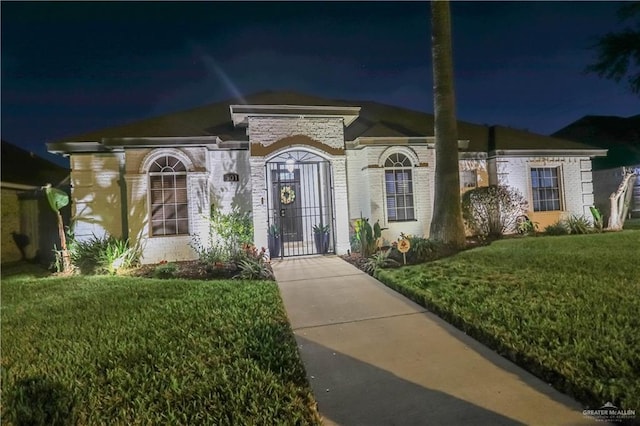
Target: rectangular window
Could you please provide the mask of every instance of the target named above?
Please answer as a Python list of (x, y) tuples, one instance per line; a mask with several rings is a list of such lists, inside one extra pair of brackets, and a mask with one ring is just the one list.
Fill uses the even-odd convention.
[(412, 177), (411, 170), (386, 170), (385, 175), (386, 200), (388, 219), (390, 221), (407, 221), (415, 219), (414, 208)]
[(533, 206), (533, 211), (561, 211), (559, 174), (557, 166), (556, 168), (531, 168), (531, 179)]
[(188, 234), (188, 212), (187, 181), (186, 175), (182, 174), (175, 174), (165, 173), (157, 175), (150, 175), (151, 229), (152, 236), (175, 235), (181, 235)]

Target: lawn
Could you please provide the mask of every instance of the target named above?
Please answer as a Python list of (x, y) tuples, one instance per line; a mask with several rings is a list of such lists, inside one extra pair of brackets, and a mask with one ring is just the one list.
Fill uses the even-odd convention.
[(202, 424), (228, 425), (251, 424), (319, 424), (315, 404), (275, 282), (230, 280), (210, 281), (163, 280), (126, 277), (35, 278), (26, 274), (2, 279), (2, 418), (16, 424)]
[(587, 405), (599, 407), (608, 401), (627, 409), (639, 409), (640, 400), (640, 230), (625, 232), (555, 237), (530, 237), (497, 241), (490, 245), (462, 252), (452, 257), (416, 266), (379, 270), (376, 275), (380, 280), (426, 307), (515, 362), (526, 368), (561, 390), (570, 394)]

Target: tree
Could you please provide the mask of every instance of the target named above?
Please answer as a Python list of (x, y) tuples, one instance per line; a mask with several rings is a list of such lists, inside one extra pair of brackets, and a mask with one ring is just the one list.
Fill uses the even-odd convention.
[(453, 80), (452, 44), (451, 31), (450, 5), (448, 0), (431, 1), (432, 47), (433, 75), (434, 85), (434, 108), (435, 120), (434, 125), (436, 153), (435, 182), (434, 213), (430, 228), (430, 235), (433, 239), (458, 248), (465, 247), (465, 234), (461, 208), (459, 173), (457, 125), (455, 111), (455, 94)]
[(69, 273), (72, 269), (72, 265), (69, 251), (68, 251), (66, 243), (66, 237), (64, 229), (64, 225), (60, 209), (69, 204), (69, 196), (64, 192), (56, 188), (52, 188), (50, 184), (47, 184), (44, 188), (48, 202), (51, 208), (57, 215), (58, 229), (61, 246), (61, 251), (63, 271), (65, 273)]
[(599, 38), (597, 42), (591, 47), (596, 50), (598, 57), (597, 61), (587, 67), (585, 71), (596, 73), (601, 77), (620, 82), (626, 76), (632, 93), (640, 94), (640, 2), (633, 2), (624, 5), (619, 9), (618, 14), (621, 21), (638, 19), (635, 23), (635, 28), (628, 27), (619, 32), (610, 32)]
[(632, 189), (637, 175), (634, 169), (625, 168), (623, 178), (617, 190), (610, 195), (610, 216), (607, 229), (610, 230), (622, 230), (632, 197)]

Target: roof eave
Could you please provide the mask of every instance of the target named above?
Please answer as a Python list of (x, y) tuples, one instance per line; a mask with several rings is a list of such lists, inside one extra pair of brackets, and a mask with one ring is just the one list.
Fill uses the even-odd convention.
[(489, 152), (489, 157), (505, 156), (512, 157), (551, 156), (562, 156), (585, 157), (606, 157), (608, 149), (527, 149), (522, 150), (493, 150)]

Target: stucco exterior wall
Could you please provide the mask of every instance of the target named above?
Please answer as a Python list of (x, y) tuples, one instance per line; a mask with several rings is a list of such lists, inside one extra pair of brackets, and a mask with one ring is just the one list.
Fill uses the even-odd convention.
[(3, 263), (17, 261), (21, 259), (20, 251), (14, 242), (11, 232), (21, 233), (20, 214), (20, 210), (17, 191), (3, 188), (1, 191), (1, 220), (0, 224), (1, 230), (1, 253), (0, 261)]
[(120, 205), (121, 201), (119, 181), (119, 155), (114, 153), (97, 153), (93, 154), (75, 154), (70, 157), (71, 175), (72, 215), (75, 219), (73, 228), (76, 239), (87, 240), (95, 236), (99, 238), (109, 235), (120, 237), (122, 233)]

